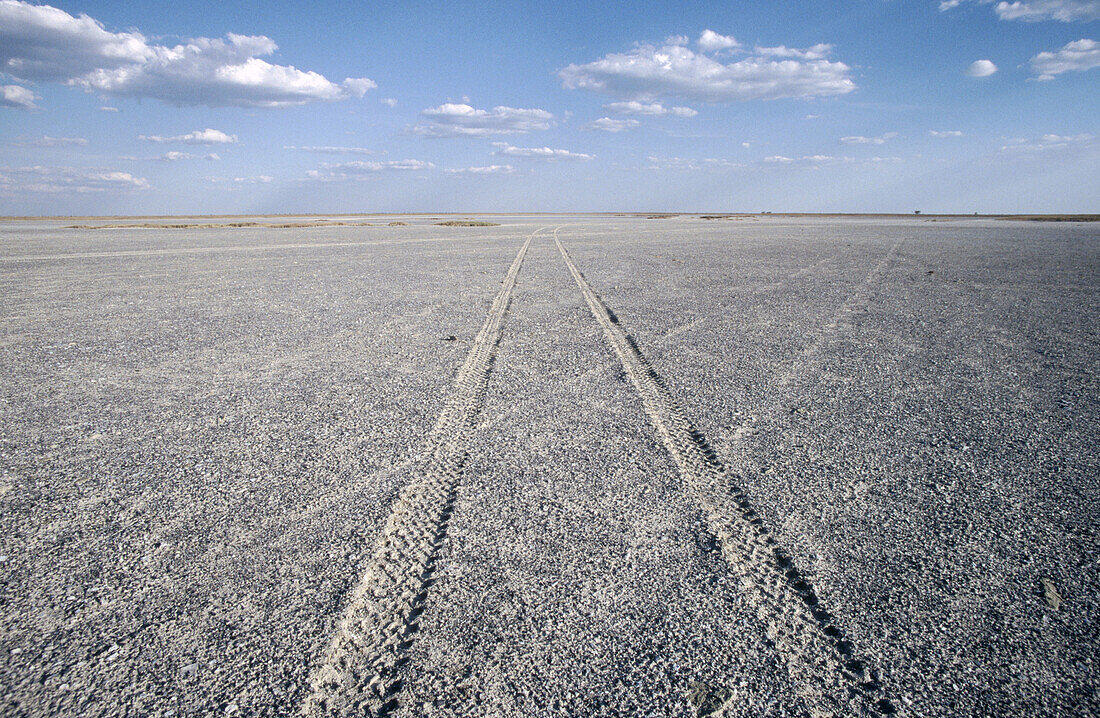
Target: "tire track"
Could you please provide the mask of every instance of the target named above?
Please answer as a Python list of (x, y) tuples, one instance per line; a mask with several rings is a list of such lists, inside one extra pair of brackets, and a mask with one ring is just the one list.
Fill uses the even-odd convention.
[(902, 239), (894, 243), (884, 258), (873, 267), (860, 284), (848, 298), (836, 311), (827, 323), (820, 327), (814, 340), (801, 353), (798, 359), (779, 380), (780, 386), (787, 388), (803, 373), (803, 369), (818, 355), (829, 340), (851, 315), (857, 313), (862, 305), (866, 305), (872, 295), (871, 289), (876, 285), (889, 265), (895, 260), (902, 243)]
[[(798, 692), (812, 716), (874, 716), (893, 713), (895, 708), (881, 694), (881, 686), (834, 624), (832, 617), (820, 604), (814, 592), (764, 526), (742, 490), (735, 483), (705, 439), (692, 424), (616, 316), (593, 291), (554, 232), (554, 241), (589, 307), (638, 392), (651, 423), (676, 462), (685, 481), (694, 493), (733, 573), (737, 575), (789, 671)], [(721, 716), (723, 708), (713, 713)]]
[[(824, 348), (834, 336), (847, 322), (848, 318), (860, 311), (860, 307), (867, 304), (873, 294), (872, 289), (892, 262), (896, 260), (902, 241), (894, 243), (883, 259), (876, 263), (852, 293), (834, 312), (828, 321), (817, 329), (812, 339), (800, 352), (788, 368), (776, 381), (781, 398), (790, 399), (795, 382), (808, 376), (814, 362)], [(714, 442), (720, 453), (729, 458), (742, 442), (757, 433), (758, 418), (752, 417), (744, 421), (737, 427), (720, 431)], [(777, 401), (771, 408), (773, 414), (778, 413), (781, 402)]]
[(311, 692), (301, 711), (306, 716), (383, 716), (395, 709), (400, 685), (398, 674), (414, 637), (433, 574), (435, 558), (445, 536), (457, 488), (466, 461), (468, 442), (478, 417), (515, 283), (528, 248), (540, 229), (528, 236), (503, 280), (502, 287), (455, 380), (453, 391), (429, 436), (426, 469), (403, 489), (375, 546), (369, 565), (353, 592), (338, 629), (311, 681)]

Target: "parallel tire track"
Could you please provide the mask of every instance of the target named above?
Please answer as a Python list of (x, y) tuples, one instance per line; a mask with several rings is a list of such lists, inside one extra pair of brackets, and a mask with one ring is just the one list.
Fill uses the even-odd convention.
[(444, 538), (460, 476), (466, 461), (468, 442), (481, 409), (490, 372), (515, 283), (528, 248), (539, 229), (526, 239), (505, 277), (501, 289), (456, 378), (454, 388), (429, 437), (426, 469), (403, 489), (374, 548), (368, 567), (352, 594), (337, 631), (311, 681), (312, 691), (301, 711), (306, 716), (382, 716), (397, 706), (398, 670), (418, 628), (417, 623), (432, 576), (436, 555)]
[(742, 490), (738, 488), (704, 438), (692, 424), (634, 342), (585, 279), (554, 232), (554, 240), (587, 303), (641, 397), (649, 419), (676, 462), (685, 481), (694, 493), (733, 573), (737, 575), (784, 662), (804, 703), (815, 718), (830, 716), (876, 716), (895, 712), (893, 706), (880, 695), (881, 687), (862, 662), (853, 657), (853, 647), (833, 624), (831, 616), (821, 607), (813, 591), (763, 525)]

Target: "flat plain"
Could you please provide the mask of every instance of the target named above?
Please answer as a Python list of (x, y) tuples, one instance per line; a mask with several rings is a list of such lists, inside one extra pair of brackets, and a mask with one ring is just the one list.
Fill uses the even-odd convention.
[(0, 222), (0, 714), (17, 716), (352, 715), (499, 716), (1083, 715), (1100, 713), (1100, 226), (990, 219), (507, 215), (490, 227), (437, 227), (438, 216), (354, 218), (364, 226), (69, 229), (65, 221)]

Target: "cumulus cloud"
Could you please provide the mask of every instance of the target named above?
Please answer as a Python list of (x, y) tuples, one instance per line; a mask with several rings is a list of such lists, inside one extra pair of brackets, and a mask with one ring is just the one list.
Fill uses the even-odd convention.
[(754, 48), (754, 52), (759, 55), (775, 57), (790, 58), (795, 58), (805, 60), (822, 60), (826, 59), (833, 49), (832, 45), (821, 43), (805, 49), (791, 48), (782, 45), (773, 47), (766, 47), (758, 46)]
[(840, 139), (841, 144), (852, 145), (866, 144), (875, 145), (881, 145), (891, 139), (896, 138), (898, 133), (894, 132), (888, 132), (878, 136), (869, 137), (863, 136), (847, 136)]
[(153, 44), (138, 31), (112, 32), (86, 13), (75, 16), (48, 5), (35, 5), (19, 0), (0, 0), (0, 70), (19, 79), (62, 83), (107, 95), (156, 99), (178, 105), (277, 107), (358, 97), (377, 85), (367, 78), (347, 78), (338, 84), (315, 72), (300, 70), (290, 65), (276, 65), (259, 58), (275, 53), (278, 45), (268, 37), (227, 34), (225, 38), (195, 38), (174, 46)]
[(617, 114), (651, 116), (659, 116), (672, 115), (682, 117), (693, 117), (697, 115), (697, 111), (689, 107), (678, 106), (669, 108), (659, 103), (645, 103), (637, 101), (621, 101), (604, 105), (605, 110)]
[(508, 174), (514, 172), (514, 167), (511, 165), (494, 165), (485, 166), (476, 166), (463, 168), (447, 169), (443, 173), (450, 174)]
[(987, 59), (982, 59), (973, 62), (968, 67), (965, 72), (967, 76), (975, 78), (983, 78), (993, 75), (998, 69), (996, 65), (991, 61)]
[(18, 109), (31, 110), (36, 109), (35, 100), (39, 98), (30, 90), (24, 87), (17, 85), (0, 85), (0, 107), (5, 107)]
[(627, 100), (653, 102), (661, 98), (676, 98), (713, 103), (725, 103), (758, 99), (799, 98), (844, 94), (855, 89), (846, 64), (818, 57), (825, 45), (800, 51), (781, 48), (788, 55), (778, 58), (780, 48), (759, 48), (767, 52), (757, 52), (735, 62), (727, 63), (678, 45), (655, 46), (642, 44), (625, 53), (614, 53), (585, 64), (571, 64), (558, 72), (565, 88), (595, 91)]
[(376, 152), (367, 148), (339, 146), (284, 146), (284, 149), (301, 151), (313, 153), (328, 154), (372, 155)]
[(150, 185), (146, 179), (121, 171), (64, 167), (26, 166), (24, 167), (0, 167), (0, 193), (11, 195), (19, 194), (114, 193), (148, 189)]
[(640, 125), (639, 121), (631, 119), (614, 119), (607, 117), (603, 117), (579, 127), (580, 130), (589, 130), (602, 131), (616, 133), (632, 129)]
[(406, 172), (422, 171), (434, 168), (434, 163), (413, 159), (377, 161), (352, 161), (340, 163), (324, 163), (319, 170), (311, 170), (307, 172), (307, 177), (317, 180), (328, 181), (361, 178), (391, 171)]
[(44, 136), (40, 138), (25, 140), (16, 140), (10, 144), (23, 147), (31, 146), (40, 147), (75, 146), (87, 146), (88, 140), (84, 138), (71, 137), (58, 137)]
[[(993, 9), (1001, 20), (1018, 20), (1031, 21), (1054, 20), (1063, 22), (1086, 21), (1100, 19), (1100, 0), (1027, 0), (1011, 2), (997, 2)], [(962, 5), (966, 0), (943, 0), (939, 6), (942, 12)], [(993, 0), (977, 0), (981, 4), (993, 4)]]
[(504, 143), (494, 143), (495, 150), (493, 155), (523, 158), (555, 160), (591, 160), (594, 156), (590, 154), (572, 152), (564, 149), (553, 149), (549, 147), (517, 147)]
[(399, 102), (394, 98), (383, 98), (379, 101), (383, 104), (391, 108), (396, 106)]
[(1046, 81), (1054, 79), (1056, 75), (1070, 71), (1083, 71), (1100, 67), (1100, 43), (1090, 39), (1082, 39), (1067, 43), (1064, 47), (1055, 52), (1042, 52), (1031, 58), (1030, 63), (1037, 80)]
[(697, 42), (697, 46), (702, 50), (708, 52), (739, 47), (740, 44), (733, 37), (719, 34), (709, 29), (705, 29), (701, 34)]
[(531, 131), (549, 129), (553, 120), (553, 115), (545, 110), (537, 109), (523, 109), (500, 106), (495, 107), (491, 110), (476, 109), (468, 104), (456, 103), (446, 103), (437, 107), (423, 110), (421, 114), (428, 122), (409, 128), (415, 134), (432, 137), (484, 136), (525, 133)]
[(233, 144), (238, 141), (237, 135), (230, 135), (215, 129), (207, 128), (180, 135), (167, 137), (156, 135), (140, 135), (138, 139), (156, 143), (178, 143), (200, 145)]
[(933, 137), (939, 138), (962, 137), (964, 132), (957, 130), (943, 131), (929, 130), (929, 135)]

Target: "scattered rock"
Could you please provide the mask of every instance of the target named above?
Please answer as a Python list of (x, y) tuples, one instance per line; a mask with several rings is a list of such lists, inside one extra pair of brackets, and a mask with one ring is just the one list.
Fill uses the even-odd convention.
[(723, 686), (710, 686), (701, 682), (691, 682), (688, 700), (696, 710), (696, 715), (700, 718), (714, 714), (722, 708), (732, 695), (731, 691)]
[(1052, 580), (1048, 578), (1041, 578), (1041, 583), (1044, 590), (1044, 596), (1049, 606), (1055, 610), (1059, 610), (1062, 603), (1062, 598)]

